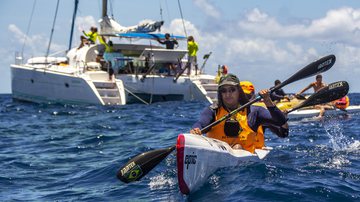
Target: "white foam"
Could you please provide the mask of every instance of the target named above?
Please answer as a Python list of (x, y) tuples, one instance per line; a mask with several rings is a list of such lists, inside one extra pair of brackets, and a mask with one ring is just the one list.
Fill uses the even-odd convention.
[(344, 156), (335, 156), (331, 158), (325, 163), (320, 165), (321, 166), (326, 168), (330, 168), (341, 169), (342, 167), (350, 165), (352, 163)]
[(347, 149), (346, 150), (346, 151), (351, 152), (355, 152), (360, 153), (360, 141), (358, 140), (356, 140), (356, 141), (348, 145)]
[(155, 190), (162, 189), (167, 187), (171, 187), (175, 186), (176, 182), (175, 178), (171, 178), (167, 176), (166, 176), (162, 173), (158, 175), (150, 178), (150, 182), (149, 185), (151, 190)]

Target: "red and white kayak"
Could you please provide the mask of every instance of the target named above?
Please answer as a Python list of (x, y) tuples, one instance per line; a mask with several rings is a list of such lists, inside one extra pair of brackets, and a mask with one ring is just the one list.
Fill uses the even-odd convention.
[[(319, 109), (300, 109), (302, 110), (297, 110), (289, 113), (288, 116), (289, 119), (308, 118), (310, 118), (315, 117), (319, 115), (320, 111)], [(324, 115), (327, 116), (339, 115), (352, 114), (360, 112), (360, 105), (356, 105), (352, 106), (348, 106), (345, 110), (336, 109), (330, 110), (326, 110)]]
[(188, 194), (195, 191), (204, 184), (210, 175), (220, 168), (227, 167), (238, 166), (245, 162), (261, 160), (267, 156), (272, 148), (268, 147), (261, 149), (256, 149), (254, 154), (242, 149), (233, 149), (225, 142), (199, 135), (187, 134), (179, 134), (176, 147), (177, 151), (177, 163), (178, 179), (180, 191), (184, 194)]

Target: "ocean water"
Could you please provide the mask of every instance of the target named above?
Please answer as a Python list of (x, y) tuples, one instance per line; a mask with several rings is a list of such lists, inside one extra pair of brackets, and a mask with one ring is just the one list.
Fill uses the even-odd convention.
[[(341, 117), (330, 117), (320, 121), (309, 119), (290, 121), (290, 136), (282, 140), (267, 130), (266, 137), (267, 145), (275, 148), (263, 162), (232, 168), (221, 169), (214, 173), (200, 189), (188, 196), (182, 195), (178, 188), (175, 151), (143, 178), (137, 182), (126, 184), (116, 178), (117, 170), (132, 157), (145, 151), (167, 147), (174, 144), (179, 133), (189, 132), (191, 125), (195, 122), (206, 103), (192, 102), (174, 102), (156, 103), (151, 105), (135, 104), (124, 106), (86, 106), (37, 104), (13, 101), (10, 95), (0, 95), (0, 201), (360, 201), (360, 113)], [(360, 105), (360, 94), (350, 94), (351, 104)]]

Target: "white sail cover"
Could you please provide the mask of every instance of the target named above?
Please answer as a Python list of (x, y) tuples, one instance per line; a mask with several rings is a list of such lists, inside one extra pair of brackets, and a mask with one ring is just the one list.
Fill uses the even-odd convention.
[(162, 21), (142, 20), (138, 25), (127, 27), (122, 26), (113, 19), (110, 17), (106, 16), (99, 20), (100, 28), (100, 34), (103, 35), (114, 35), (120, 33), (130, 33), (134, 32), (139, 33), (144, 33), (153, 32), (160, 29), (164, 22)]

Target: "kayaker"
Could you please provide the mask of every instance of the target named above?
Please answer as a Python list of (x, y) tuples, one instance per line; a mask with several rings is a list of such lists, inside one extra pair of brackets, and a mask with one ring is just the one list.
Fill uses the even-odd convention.
[(240, 85), (243, 91), (248, 98), (249, 100), (255, 97), (255, 89), (253, 84), (249, 81), (240, 81)]
[(220, 78), (227, 75), (228, 73), (228, 67), (226, 65), (222, 65), (220, 66), (219, 64), (217, 75), (215, 78), (215, 83), (218, 84), (220, 80)]
[[(279, 126), (272, 124), (263, 124), (263, 128), (266, 129), (266, 128), (270, 129), (273, 133), (280, 137), (284, 138), (288, 136), (288, 124), (286, 123), (285, 125)], [(256, 95), (255, 94), (255, 88), (251, 81), (240, 81), (240, 84), (241, 88), (245, 94), (248, 98), (250, 101), (250, 99), (254, 99)], [(257, 105), (256, 102), (254, 105), (265, 107), (266, 106), (261, 105)], [(276, 83), (275, 85), (277, 85)]]
[(320, 74), (319, 73), (316, 77), (316, 81), (311, 83), (306, 87), (299, 92), (295, 94), (298, 95), (300, 95), (311, 88), (313, 88), (315, 94), (317, 92), (324, 87), (328, 86), (323, 82), (322, 81), (322, 75)]
[[(281, 89), (278, 89), (271, 93), (270, 96), (272, 101), (280, 102), (283, 99), (287, 99), (285, 100), (290, 101), (289, 97), (285, 94), (284, 90), (280, 88)], [(281, 81), (279, 80), (275, 80), (274, 84), (276, 85), (274, 86), (281, 84)]]
[[(319, 91), (321, 89), (327, 86), (323, 81), (322, 83), (322, 76), (323, 75), (320, 74), (316, 75), (316, 81), (311, 83), (306, 87), (299, 92), (294, 95), (297, 96), (302, 96), (300, 95), (311, 88), (313, 88), (314, 92), (315, 93)], [(323, 105), (316, 105), (315, 108), (320, 110), (318, 117), (320, 118), (323, 117), (324, 114), (326, 109), (333, 109), (333, 104), (325, 104)]]
[[(260, 149), (264, 147), (264, 133), (262, 125), (271, 125), (279, 128), (287, 122), (287, 119), (284, 115), (273, 103), (270, 98), (269, 90), (261, 90), (259, 93), (263, 98), (266, 108), (252, 105), (239, 112), (229, 119), (214, 126), (208, 131), (204, 131), (207, 135), (209, 137), (221, 140), (226, 142), (235, 149), (244, 149), (253, 153), (254, 153), (255, 149)], [(218, 103), (217, 103), (205, 108), (201, 114), (200, 118), (193, 126), (193, 130), (192, 128), (189, 133), (201, 135), (201, 129), (231, 112), (240, 106), (246, 104), (249, 100), (239, 85), (239, 80), (234, 74), (229, 74), (226, 76), (221, 78), (218, 88)], [(286, 137), (288, 134), (288, 129), (284, 128), (281, 132), (280, 137)]]

